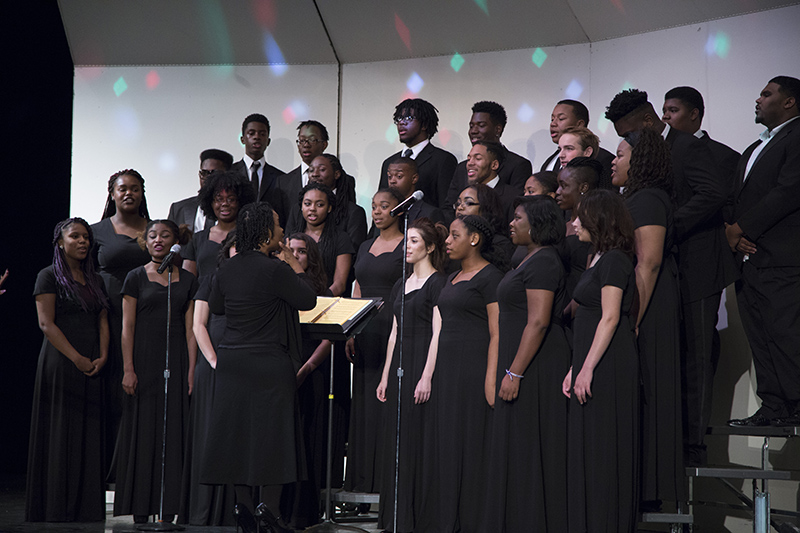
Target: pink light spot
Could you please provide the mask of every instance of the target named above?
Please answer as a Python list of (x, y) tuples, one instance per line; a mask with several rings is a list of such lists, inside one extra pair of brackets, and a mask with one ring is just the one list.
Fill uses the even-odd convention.
[(296, 118), (295, 112), (290, 105), (283, 110), (282, 115), (283, 120), (286, 124), (290, 124), (294, 122)]
[(399, 17), (395, 12), (395, 27), (398, 34), (408, 50), (411, 51), (410, 31), (403, 21)]
[(75, 69), (75, 73), (76, 77), (86, 80), (93, 80), (99, 78), (102, 74), (104, 69), (101, 67), (79, 67)]
[(451, 132), (448, 130), (444, 129), (440, 129), (438, 132), (438, 136), (440, 141), (443, 145), (447, 145), (449, 142), (451, 138)]
[(625, 9), (622, 0), (610, 0), (611, 3), (616, 7), (618, 11), (624, 15), (625, 13)]
[(271, 0), (252, 0), (251, 2), (253, 13), (259, 25), (263, 28), (271, 31), (275, 29), (277, 20), (277, 15), (275, 9), (274, 2)]
[(414, 93), (407, 89), (402, 95), (398, 103), (408, 99), (413, 99), (417, 97), (416, 93)]
[(160, 78), (156, 70), (151, 70), (146, 76), (146, 85), (149, 90), (155, 89), (160, 83)]

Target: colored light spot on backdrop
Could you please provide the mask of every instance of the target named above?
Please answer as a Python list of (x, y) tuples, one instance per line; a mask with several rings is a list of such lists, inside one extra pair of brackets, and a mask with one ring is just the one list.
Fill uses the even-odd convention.
[(440, 142), (444, 145), (447, 145), (452, 136), (451, 132), (449, 130), (445, 129), (440, 129), (437, 134)]
[(151, 70), (146, 76), (146, 80), (145, 78), (147, 88), (151, 90), (156, 88), (160, 82), (160, 77), (155, 70)]
[(158, 165), (161, 171), (169, 173), (173, 172), (177, 169), (178, 165), (178, 160), (174, 153), (169, 152), (165, 152), (158, 158)]
[(565, 94), (569, 99), (578, 100), (581, 95), (583, 91), (583, 86), (576, 80), (572, 80), (565, 92)]
[(615, 7), (616, 7), (619, 12), (623, 14), (625, 14), (625, 9), (623, 3), (622, 5), (622, 0), (610, 0), (611, 4)]
[(283, 110), (282, 117), (285, 123), (289, 124), (300, 118), (304, 119), (307, 118), (308, 110), (304, 103), (298, 100), (295, 100)]
[(451, 59), (450, 64), (451, 68), (456, 72), (458, 72), (464, 64), (465, 60), (460, 54), (456, 53)]
[(728, 55), (730, 48), (730, 39), (724, 32), (717, 32), (719, 33), (709, 35), (709, 37), (705, 48), (707, 55), (711, 56), (714, 55), (724, 59)]
[(488, 0), (473, 0), (478, 7), (488, 16), (489, 15), (488, 10)]
[(283, 75), (289, 68), (287, 64), (280, 48), (271, 33), (265, 31), (263, 40), (264, 52), (269, 64), (269, 67), (274, 74), (279, 77)]
[(289, 124), (295, 121), (296, 116), (294, 112), (291, 107), (292, 106), (289, 106), (284, 109), (282, 113), (282, 117), (285, 123)]
[(128, 86), (123, 77), (121, 77), (113, 84), (113, 89), (117, 97), (118, 97), (127, 90)]
[(117, 107), (112, 114), (112, 130), (115, 134), (120, 136), (123, 140), (138, 140), (140, 132), (140, 126), (138, 118), (135, 111), (128, 107)]
[(605, 134), (611, 124), (611, 122), (603, 116), (601, 116), (598, 120), (597, 122), (600, 133)]
[(424, 80), (414, 71), (407, 81), (406, 86), (410, 92), (414, 94), (418, 94), (421, 89), (424, 85)]
[(625, 81), (620, 90), (621, 91), (626, 91), (634, 88), (634, 87), (629, 81)]
[(535, 113), (534, 109), (530, 107), (527, 103), (523, 103), (520, 107), (517, 112), (517, 118), (521, 121), (526, 123), (530, 121), (533, 117)]
[(541, 68), (547, 58), (547, 54), (541, 48), (537, 48), (532, 55), (532, 60), (535, 65), (539, 68)]
[[(209, 64), (224, 65), (233, 65), (234, 59), (232, 45), (226, 22), (225, 13), (219, 0), (201, 0), (192, 5), (199, 5), (200, 25), (200, 30), (203, 36), (202, 43), (204, 54)], [(228, 77), (234, 70), (230, 67), (226, 69), (220, 69), (215, 72), (222, 77)]]
[(398, 15), (395, 12), (395, 28), (398, 35), (408, 50), (410, 51), (412, 50), (411, 46), (410, 33), (409, 29)]
[(391, 123), (385, 132), (385, 137), (387, 141), (391, 144), (393, 144), (399, 140), (399, 136), (397, 132), (397, 128), (395, 124)]
[(256, 20), (261, 27), (267, 30), (272, 30), (276, 27), (277, 17), (273, 0), (252, 0), (251, 3), (253, 13)]

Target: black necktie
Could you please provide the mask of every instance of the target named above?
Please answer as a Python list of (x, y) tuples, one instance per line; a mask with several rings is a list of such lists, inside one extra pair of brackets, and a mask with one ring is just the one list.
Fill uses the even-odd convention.
[(251, 167), (251, 183), (252, 183), (257, 196), (258, 196), (259, 190), (258, 170), (260, 167), (260, 162), (254, 162)]
[(403, 152), (402, 156), (407, 158), (411, 158), (413, 151), (409, 148), (408, 148)]

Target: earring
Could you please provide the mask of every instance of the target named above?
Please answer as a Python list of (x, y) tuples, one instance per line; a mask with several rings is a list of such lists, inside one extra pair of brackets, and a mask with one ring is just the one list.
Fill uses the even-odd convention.
[(266, 243), (265, 244), (269, 245), (270, 243), (270, 239), (269, 236), (266, 240)]
[(474, 247), (475, 246), (479, 243), (476, 242), (472, 242), (471, 245), (472, 246)]

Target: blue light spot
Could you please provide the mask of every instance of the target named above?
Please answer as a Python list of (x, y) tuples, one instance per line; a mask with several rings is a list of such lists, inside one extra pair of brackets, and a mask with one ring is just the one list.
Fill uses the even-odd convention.
[(264, 36), (264, 51), (271, 70), (277, 76), (282, 76), (289, 68), (287, 64), (280, 48), (271, 33), (265, 31)]
[(581, 95), (583, 91), (583, 86), (576, 80), (572, 80), (565, 92), (566, 95), (569, 99), (578, 100)]
[(414, 72), (407, 81), (407, 87), (409, 91), (415, 94), (419, 93), (419, 92), (424, 85), (423, 79), (415, 72)]
[(113, 121), (112, 131), (126, 140), (137, 140), (140, 135), (140, 125), (138, 117), (135, 111), (129, 107), (119, 107), (114, 110), (112, 115)]
[(517, 118), (521, 121), (526, 123), (530, 121), (533, 117), (535, 113), (533, 108), (530, 107), (527, 103), (523, 103), (520, 107), (517, 113)]

